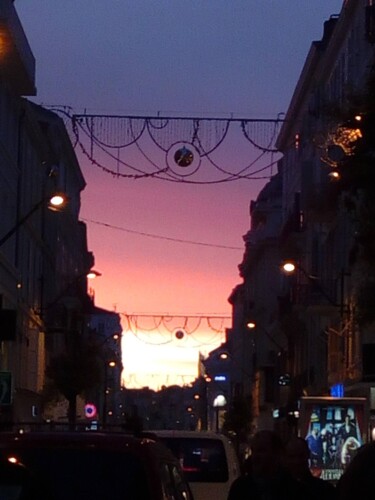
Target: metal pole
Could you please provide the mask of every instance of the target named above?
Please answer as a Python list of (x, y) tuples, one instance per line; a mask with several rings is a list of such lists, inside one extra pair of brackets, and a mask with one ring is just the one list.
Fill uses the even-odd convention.
[(102, 428), (105, 429), (107, 421), (107, 388), (108, 370), (107, 361), (105, 361), (104, 368), (104, 385), (103, 402), (102, 413), (103, 411), (102, 420)]
[(30, 218), (33, 213), (37, 211), (40, 206), (45, 202), (45, 199), (43, 199), (34, 206), (32, 208), (26, 215), (19, 219), (17, 223), (0, 239), (0, 247), (17, 231), (19, 227), (23, 224)]

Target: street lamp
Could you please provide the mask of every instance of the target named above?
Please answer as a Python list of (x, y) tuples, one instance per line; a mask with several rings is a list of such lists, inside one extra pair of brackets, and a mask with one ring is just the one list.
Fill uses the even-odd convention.
[(66, 205), (67, 201), (67, 197), (62, 193), (55, 193), (54, 195), (44, 198), (34, 205), (24, 216), (20, 218), (14, 226), (5, 234), (0, 239), (0, 247), (9, 240), (10, 237), (42, 206), (47, 203), (47, 206), (50, 210), (57, 211), (61, 210)]
[(264, 332), (267, 337), (279, 350), (278, 355), (280, 356), (284, 351), (285, 350), (283, 346), (276, 341), (274, 337), (270, 334), (266, 328), (251, 320), (246, 323), (247, 328), (251, 330), (255, 329), (259, 329)]
[(349, 273), (347, 273), (342, 269), (339, 276), (340, 280), (340, 299), (339, 303), (326, 291), (325, 287), (321, 284), (318, 276), (312, 275), (307, 272), (300, 264), (292, 260), (285, 260), (281, 265), (281, 270), (287, 275), (292, 275), (298, 270), (305, 276), (310, 284), (317, 289), (326, 300), (333, 306), (340, 309), (340, 315), (343, 316), (344, 310), (344, 284), (345, 276), (349, 276)]
[(103, 274), (98, 271), (94, 269), (89, 270), (79, 274), (72, 279), (55, 298), (44, 307), (42, 307), (38, 313), (41, 316), (55, 305), (63, 298), (65, 297), (71, 288), (84, 278), (91, 280), (95, 279)]
[(283, 263), (281, 267), (282, 267), (282, 269), (285, 273), (290, 274), (294, 272), (296, 268), (296, 266), (294, 262), (290, 261), (287, 261)]
[(224, 395), (222, 394), (218, 394), (215, 398), (213, 402), (213, 406), (215, 411), (215, 428), (216, 432), (220, 432), (221, 428), (220, 418), (220, 414), (223, 412), (223, 408), (227, 405), (227, 401)]
[(86, 277), (89, 279), (94, 279), (101, 276), (101, 273), (99, 271), (92, 269), (86, 274)]
[(98, 359), (100, 359), (103, 367), (102, 375), (104, 376), (99, 388), (99, 393), (96, 393), (96, 397), (98, 401), (98, 407), (101, 408), (101, 420), (103, 430), (106, 426), (107, 422), (107, 418), (110, 413), (108, 410), (108, 398), (111, 390), (116, 388), (115, 379), (111, 380), (114, 382), (110, 387), (110, 377), (109, 371), (122, 366), (121, 359), (121, 333), (115, 333), (107, 336), (102, 334), (98, 334), (96, 330), (92, 329), (89, 338), (97, 354)]

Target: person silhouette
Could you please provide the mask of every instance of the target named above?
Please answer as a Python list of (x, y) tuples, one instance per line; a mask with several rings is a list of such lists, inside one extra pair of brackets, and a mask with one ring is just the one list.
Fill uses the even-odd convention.
[(319, 498), (319, 500), (335, 500), (337, 496), (336, 490), (333, 484), (318, 477), (314, 477), (310, 469), (310, 450), (307, 441), (301, 437), (294, 437), (286, 444), (285, 461), (286, 467), (293, 476), (296, 479), (306, 486), (313, 498)]
[(292, 498), (305, 500), (307, 497), (307, 491), (303, 484), (296, 480), (285, 467), (284, 462), (285, 447), (282, 441), (278, 434), (270, 430), (261, 430), (256, 433), (251, 440), (250, 447), (251, 453), (246, 470), (243, 475), (238, 478), (232, 483), (228, 496), (228, 500), (261, 500), (265, 499), (270, 500), (288, 500)]
[(354, 498), (359, 498), (362, 500), (373, 500), (374, 496), (373, 488), (375, 468), (375, 441), (362, 445), (356, 452), (350, 463), (348, 464), (338, 482), (337, 485), (338, 500), (351, 500)]

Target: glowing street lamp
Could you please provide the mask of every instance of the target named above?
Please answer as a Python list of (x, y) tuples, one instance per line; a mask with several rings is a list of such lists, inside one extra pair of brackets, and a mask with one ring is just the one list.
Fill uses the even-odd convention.
[(84, 278), (90, 279), (91, 280), (101, 276), (102, 274), (98, 271), (94, 269), (90, 269), (90, 270), (80, 274), (74, 277), (56, 297), (44, 307), (42, 307), (38, 314), (42, 314), (49, 310), (62, 299), (66, 296), (72, 287), (77, 283)]
[(101, 276), (101, 273), (99, 271), (92, 269), (86, 275), (87, 278), (91, 280)]
[(322, 296), (324, 296), (329, 303), (335, 307), (340, 307), (342, 313), (343, 313), (344, 289), (344, 282), (345, 276), (348, 276), (349, 274), (342, 270), (340, 274), (341, 284), (341, 299), (339, 304), (335, 301), (325, 289), (321, 283), (319, 277), (314, 275), (309, 274), (300, 264), (298, 264), (291, 260), (289, 260), (282, 263), (281, 268), (282, 272), (288, 275), (292, 275), (298, 269), (308, 280), (311, 283), (318, 289)]
[(294, 273), (296, 269), (296, 265), (294, 262), (290, 261), (286, 261), (282, 264), (281, 268), (285, 273), (290, 274)]
[(268, 331), (267, 329), (253, 321), (248, 321), (246, 325), (248, 329), (259, 329), (265, 333), (265, 334), (268, 338), (279, 350), (278, 355), (280, 355), (284, 352), (284, 348), (280, 345)]
[(67, 201), (67, 197), (62, 193), (55, 193), (55, 195), (44, 198), (34, 205), (24, 216), (20, 218), (14, 226), (0, 239), (0, 247), (9, 240), (12, 235), (42, 206), (46, 203), (49, 209), (53, 211), (58, 211), (65, 207)]

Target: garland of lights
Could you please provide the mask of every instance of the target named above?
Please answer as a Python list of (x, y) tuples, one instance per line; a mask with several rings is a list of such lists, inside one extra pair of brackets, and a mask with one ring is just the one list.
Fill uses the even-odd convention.
[[(129, 179), (154, 178), (174, 182), (181, 182), (193, 184), (214, 184), (244, 179), (269, 179), (273, 174), (273, 169), (279, 158), (275, 160), (272, 155), (280, 153), (274, 145), (284, 119), (279, 118), (273, 119), (196, 118), (178, 117), (74, 114), (68, 108), (52, 108), (63, 115), (70, 131), (74, 147), (79, 147), (83, 155), (95, 166), (114, 177)], [(250, 161), (245, 165), (237, 166), (235, 153), (230, 167), (219, 164), (220, 150), (229, 139), (232, 132), (240, 135), (249, 147), (248, 157)]]
[[(192, 344), (188, 347), (201, 347), (211, 345), (217, 341), (219, 336), (223, 336), (228, 323), (232, 318), (229, 316), (206, 316), (194, 315), (190, 316), (166, 315), (133, 315), (122, 313), (121, 314), (125, 321), (124, 332), (130, 332), (140, 340), (147, 344), (156, 345), (164, 345), (173, 342), (175, 339), (180, 340), (184, 339)], [(207, 330), (213, 333), (212, 338), (207, 339), (205, 342), (193, 335)], [(186, 347), (183, 343), (180, 347)], [(220, 322), (216, 326), (215, 322)]]

